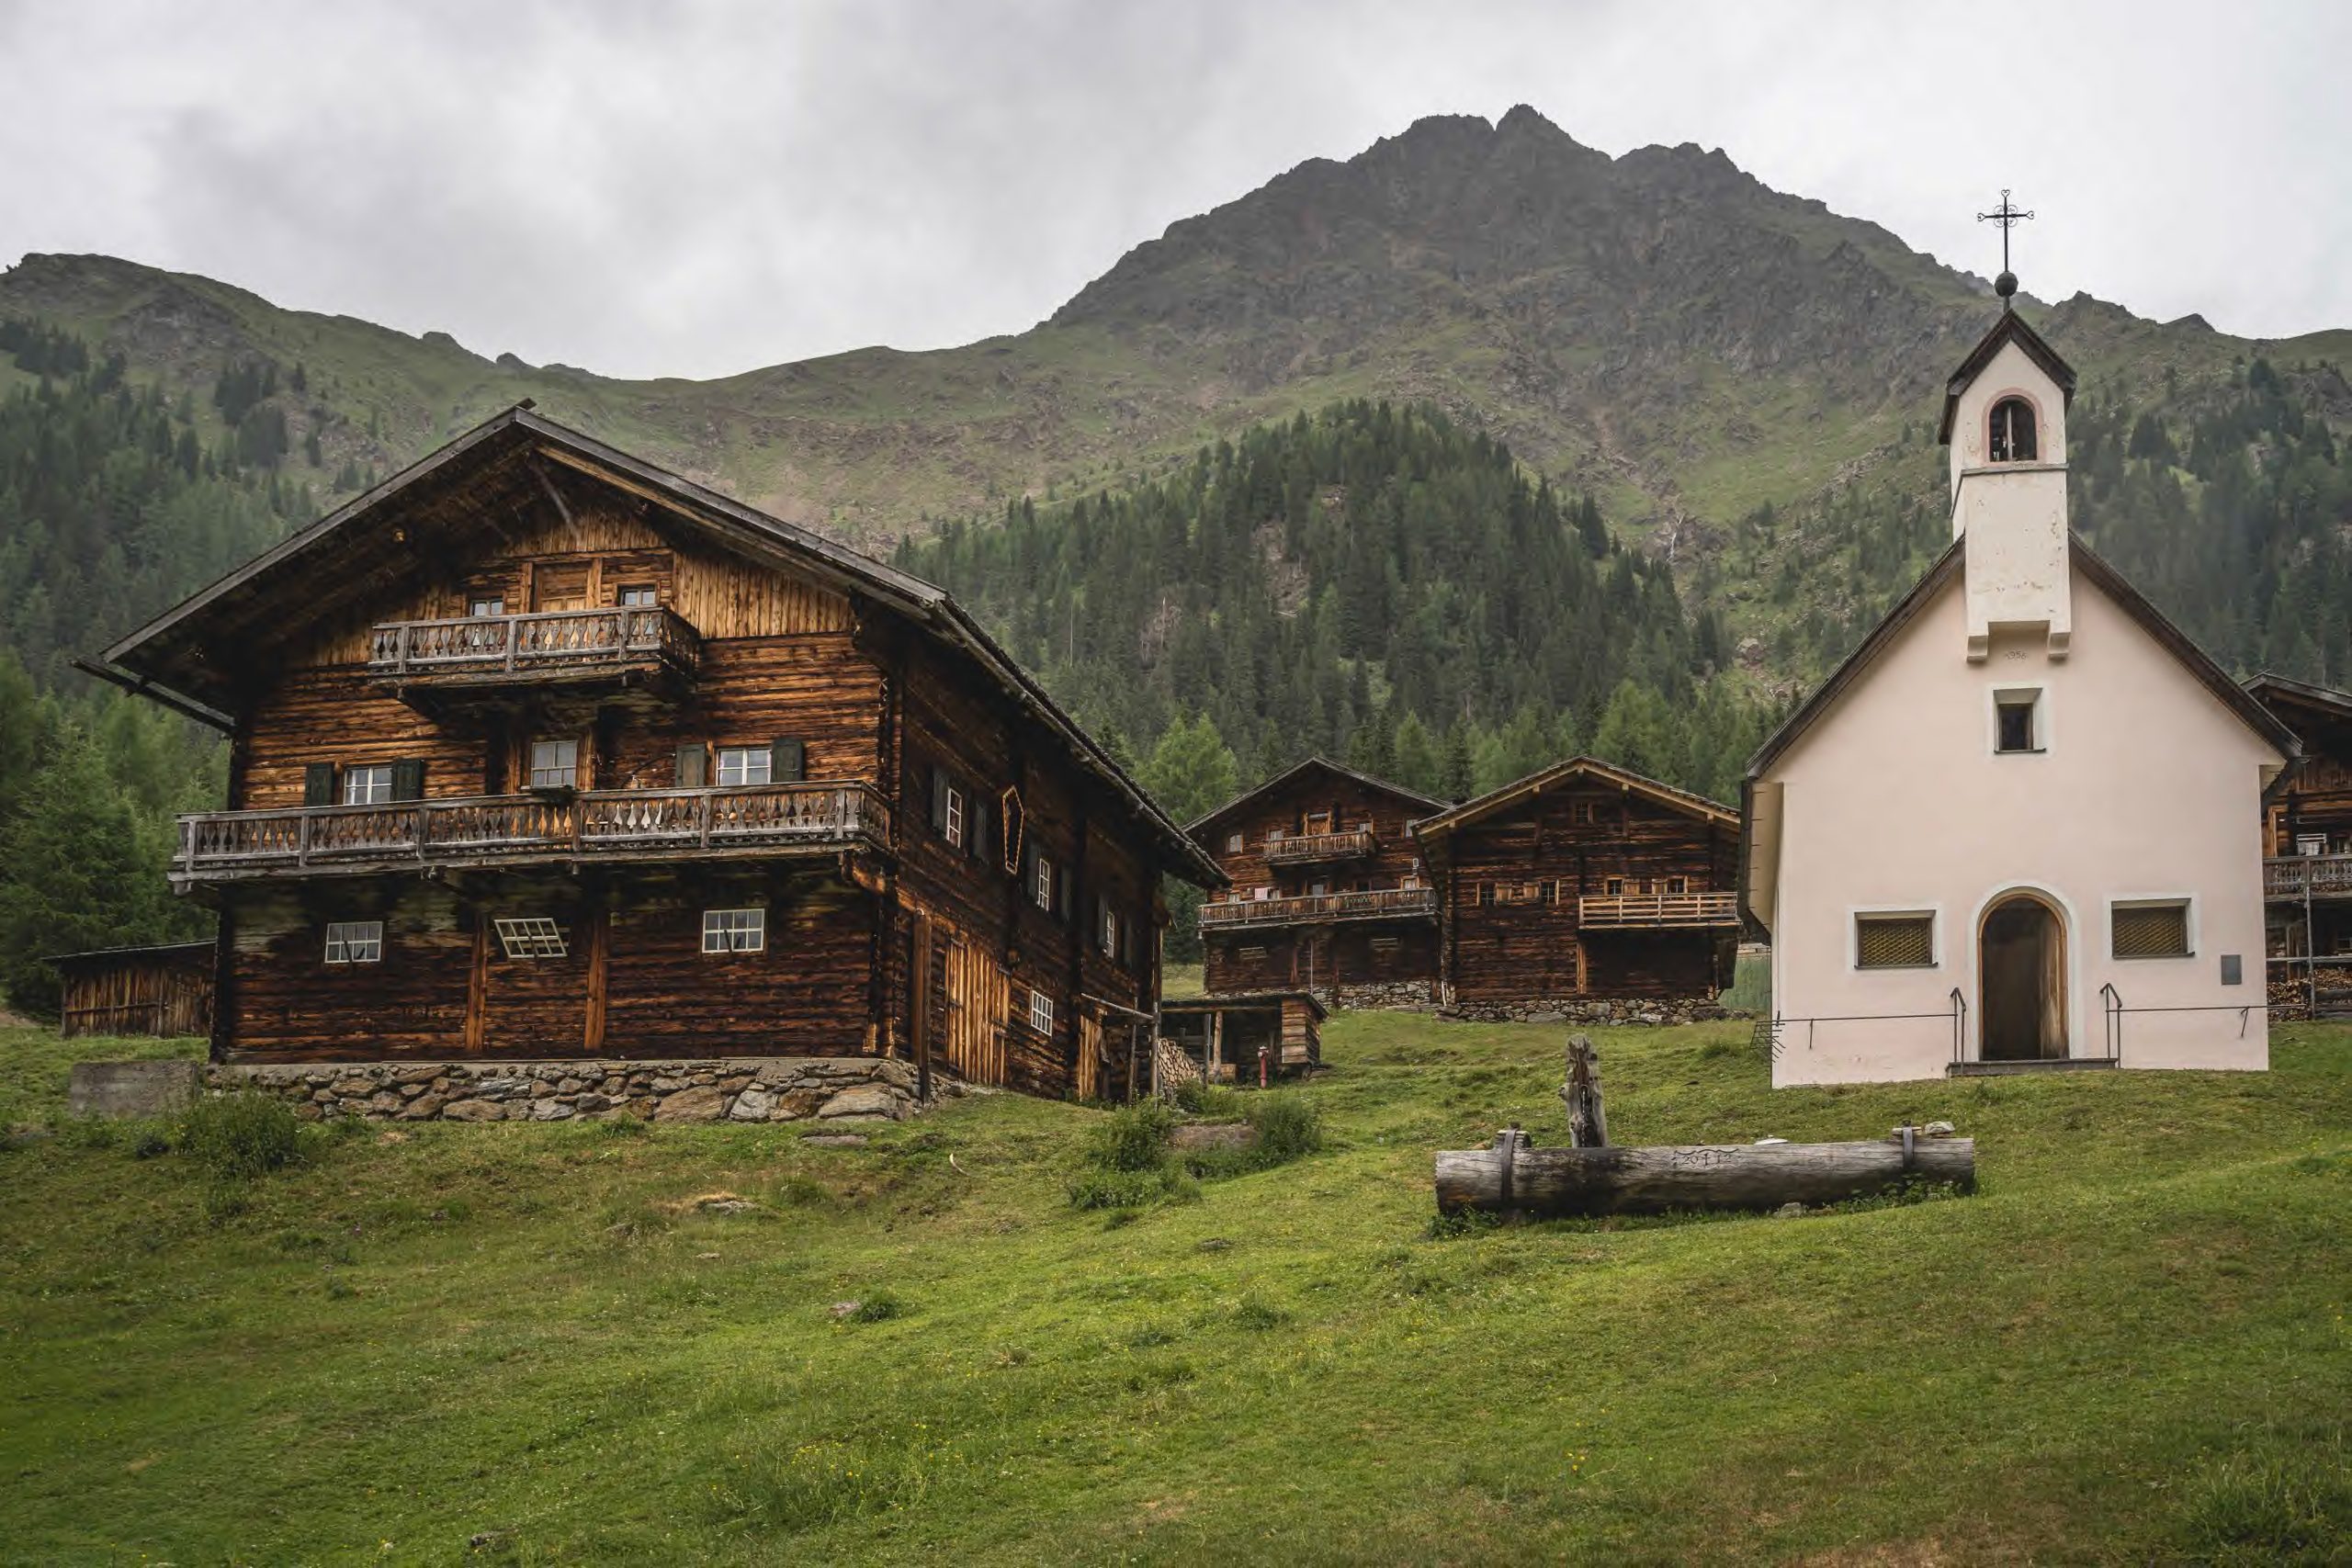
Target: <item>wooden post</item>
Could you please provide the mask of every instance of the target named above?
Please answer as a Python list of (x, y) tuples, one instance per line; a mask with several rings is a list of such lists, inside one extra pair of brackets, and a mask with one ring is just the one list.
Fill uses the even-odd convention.
[(913, 913), (912, 953), (913, 973), (910, 977), (911, 1000), (910, 1038), (918, 1081), (919, 1101), (928, 1103), (932, 1097), (931, 1066), (931, 1020), (933, 935), (930, 914), (919, 908)]
[(595, 1056), (603, 1051), (606, 1021), (608, 956), (610, 935), (610, 907), (600, 890), (588, 914), (590, 927), (582, 1049), (587, 1055)]
[(1579, 1032), (1570, 1035), (1566, 1052), (1567, 1069), (1561, 1094), (1567, 1106), (1571, 1145), (1579, 1148), (1595, 1148), (1608, 1145), (1607, 1131), (1597, 1066), (1597, 1051), (1589, 1034)]

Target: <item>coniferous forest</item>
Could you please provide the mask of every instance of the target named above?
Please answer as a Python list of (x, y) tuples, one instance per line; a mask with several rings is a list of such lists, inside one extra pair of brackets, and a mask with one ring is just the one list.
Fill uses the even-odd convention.
[[(1325, 751), (1430, 794), (1460, 798), (1581, 750), (1724, 799), (1735, 798), (1743, 761), (1802, 690), (1844, 655), (1948, 542), (1939, 450), (1924, 421), (1905, 430), (1876, 478), (1714, 530), (1676, 567), (1627, 537), (1589, 497), (1552, 489), (1476, 427), (1425, 407), (1355, 401), (1248, 431), (1155, 475), (1097, 494), (1013, 502), (1001, 516), (952, 523), (899, 546), (897, 564), (954, 590), (1072, 712), (1123, 755), (1176, 818), (1188, 819), (1309, 752)], [(217, 802), (224, 768), (217, 737), (72, 671), (71, 663), (275, 541), (364, 482), (357, 471), (325, 472), (315, 437), (288, 438), (305, 393), (302, 368), (243, 358), (220, 366), (209, 395), (167, 397), (65, 332), (6, 321), (0, 354), (36, 379), (0, 399), (0, 987), (17, 1008), (45, 1010), (54, 993), (43, 953), (199, 933), (204, 919), (164, 891), (174, 813)], [(2140, 400), (2086, 386), (2069, 416), (2075, 526), (2228, 667), (2352, 682), (2352, 475), (2330, 420), (2352, 397), (2334, 367), (2251, 359), (2222, 378)]]

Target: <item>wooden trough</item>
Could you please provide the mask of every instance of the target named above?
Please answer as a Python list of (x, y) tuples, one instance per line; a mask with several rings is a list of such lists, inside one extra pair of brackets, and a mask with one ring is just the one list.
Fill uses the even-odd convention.
[(1593, 1216), (1711, 1210), (1775, 1210), (1790, 1203), (1818, 1205), (1883, 1191), (1909, 1180), (1974, 1188), (1973, 1140), (1948, 1135), (1948, 1125), (1938, 1123), (1935, 1134), (1908, 1125), (1895, 1129), (1885, 1141), (1802, 1145), (1775, 1141), (1752, 1145), (1627, 1146), (1608, 1145), (1595, 1047), (1581, 1032), (1568, 1041), (1566, 1077), (1561, 1092), (1568, 1109), (1572, 1147), (1536, 1149), (1520, 1128), (1505, 1128), (1489, 1148), (1438, 1152), (1435, 1161), (1436, 1201), (1442, 1213), (1475, 1211), (1529, 1217)]

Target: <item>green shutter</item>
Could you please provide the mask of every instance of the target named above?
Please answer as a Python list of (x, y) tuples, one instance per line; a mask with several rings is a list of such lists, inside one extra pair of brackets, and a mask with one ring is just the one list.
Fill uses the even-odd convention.
[(303, 804), (307, 807), (322, 807), (334, 804), (335, 769), (333, 763), (319, 762), (307, 764), (304, 771), (304, 790)]
[(391, 770), (391, 797), (396, 801), (416, 801), (424, 798), (424, 761), (421, 759), (410, 758), (394, 761)]
[(676, 751), (676, 785), (682, 788), (696, 788), (707, 786), (708, 779), (708, 752), (701, 744), (681, 745)]
[(771, 742), (771, 778), (774, 783), (802, 783), (806, 776), (805, 743), (797, 739), (779, 739)]

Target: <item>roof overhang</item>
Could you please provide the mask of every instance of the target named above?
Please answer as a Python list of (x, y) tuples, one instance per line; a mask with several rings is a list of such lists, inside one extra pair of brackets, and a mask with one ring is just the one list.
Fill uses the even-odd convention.
[(1444, 811), (1448, 803), (1349, 767), (1318, 753), (1307, 757), (1268, 780), (1231, 798), (1189, 825), (1188, 832), (1197, 836), (1236, 809), (1279, 791), (1312, 771), (1326, 772), (1396, 798), (1408, 806), (1431, 811)]
[(1579, 755), (1556, 763), (1412, 825), (1417, 840), (1438, 839), (1577, 778), (1596, 780), (1646, 798), (1685, 815), (1736, 827), (1739, 814), (1723, 804), (1592, 757)]
[(2005, 346), (2014, 344), (2059, 387), (2064, 405), (2070, 407), (2077, 375), (2071, 366), (2016, 312), (2006, 309), (1997, 321), (1976, 344), (1950, 378), (1939, 428), (1939, 443), (1950, 444), (1958, 401), (1962, 394)]

